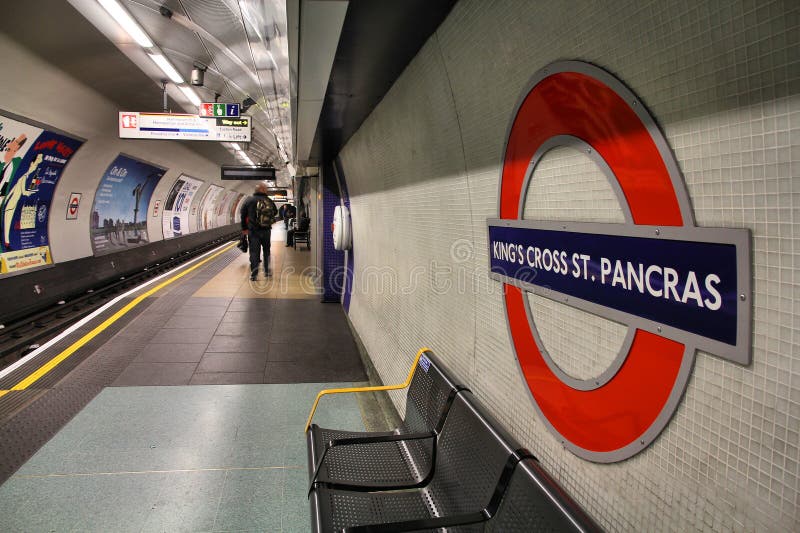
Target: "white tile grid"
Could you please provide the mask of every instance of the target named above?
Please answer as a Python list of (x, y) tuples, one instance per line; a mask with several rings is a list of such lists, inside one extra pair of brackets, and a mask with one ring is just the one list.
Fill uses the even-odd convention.
[[(800, 116), (798, 62), (798, 7), (787, 2), (620, 2), (608, 5), (587, 2), (561, 9), (518, 1), (496, 3), (462, 0), (437, 32), (458, 111), (461, 132), (453, 132), (451, 123), (432, 126), (446, 135), (425, 135), (431, 154), (402, 152), (409, 138), (402, 113), (391, 112), (396, 100), (407, 102), (404, 113), (415, 112), (410, 102), (448, 99), (441, 70), (417, 68), (419, 62), (435, 63), (430, 41), (344, 151), (352, 195), (366, 194), (353, 208), (354, 232), (363, 263), (382, 258), (371, 249), (390, 245), (415, 256), (402, 259), (419, 263), (441, 255), (441, 242), (407, 242), (427, 233), (399, 211), (436, 193), (442, 201), (417, 208), (421, 217), (438, 226), (442, 241), (474, 237), (475, 273), (487, 265), (484, 217), (496, 215), (498, 164), (511, 109), (532, 72), (556, 59), (579, 58), (604, 66), (622, 78), (642, 99), (662, 126), (683, 170), (699, 225), (749, 227), (753, 231), (755, 268), (754, 363), (746, 368), (698, 353), (695, 371), (677, 414), (648, 450), (621, 464), (597, 465), (580, 460), (562, 449), (534, 413), (510, 348), (501, 298), (492, 282), (478, 276), (476, 300), (421, 296), (421, 305), (406, 309), (401, 299), (386, 301), (377, 295), (355, 294), (351, 314), (386, 382), (400, 381), (427, 321), (454, 331), (430, 331), (434, 347), (517, 437), (537, 452), (543, 463), (608, 530), (798, 530), (800, 500), (798, 482), (800, 410), (800, 293), (796, 241), (800, 216)], [(466, 214), (463, 194), (450, 212), (454, 187), (464, 185), (452, 170), (438, 174), (426, 167), (429, 158), (446, 153), (456, 158), (459, 133), (469, 168)], [(474, 355), (469, 350), (470, 322), (474, 315)], [(368, 234), (372, 245), (358, 238)]]
[[(541, 160), (534, 171), (529, 187), (524, 210), (524, 218), (538, 220), (574, 221), (608, 223), (623, 223), (625, 219), (617, 197), (604, 173), (588, 156), (571, 148), (558, 148), (547, 153)], [(569, 375), (581, 379), (588, 379), (600, 376), (616, 358), (627, 332), (627, 327), (600, 317), (548, 299), (529, 294), (528, 298), (535, 323), (545, 348), (555, 363)]]
[[(357, 326), (370, 353), (385, 354), (375, 363), (385, 383), (398, 383), (406, 377), (412, 357), (422, 345), (429, 345), (458, 376), (472, 374), (474, 323), (470, 310), (475, 307), (474, 296), (466, 286), (472, 275), (472, 261), (454, 262), (451, 258), (462, 243), (471, 254), (472, 237), (467, 186), (463, 173), (464, 165), (456, 118), (446, 78), (434, 75), (444, 69), (437, 46), (426, 45), (398, 83), (379, 107), (388, 121), (367, 121), (341, 155), (352, 197), (353, 232), (356, 243), (363, 243), (356, 252), (356, 289), (351, 306), (351, 317)], [(373, 290), (366, 291), (358, 275), (376, 267), (393, 269), (403, 285), (410, 289), (396, 294), (378, 294)], [(398, 392), (391, 395), (401, 413), (404, 408), (404, 392)], [(426, 94), (423, 102), (409, 95)], [(427, 148), (437, 145), (436, 152)], [(369, 235), (361, 241), (359, 235)]]

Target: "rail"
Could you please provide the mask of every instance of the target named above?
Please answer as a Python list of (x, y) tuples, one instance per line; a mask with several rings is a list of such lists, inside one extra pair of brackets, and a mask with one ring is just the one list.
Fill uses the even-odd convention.
[(346, 393), (357, 393), (396, 390), (400, 390), (409, 387), (417, 367), (419, 360), (423, 353), (431, 350), (423, 346), (417, 353), (405, 382), (400, 384), (392, 385), (361, 387), (327, 389), (320, 391), (317, 395), (303, 431), (307, 433), (311, 424), (312, 420), (321, 398), (326, 395)]

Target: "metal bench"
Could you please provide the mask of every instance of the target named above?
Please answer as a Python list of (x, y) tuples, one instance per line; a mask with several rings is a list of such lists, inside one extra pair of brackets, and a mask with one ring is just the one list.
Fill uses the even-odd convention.
[[(421, 437), (422, 432), (331, 438), (327, 444), (339, 440), (323, 461), (312, 462), (313, 450), (308, 451), (311, 485), (309, 494), (313, 532), (345, 531), (353, 533), (441, 530), (454, 531), (600, 531), (598, 527), (541, 467), (532, 454), (521, 448), (482, 410), (469, 392), (453, 389), (447, 396), (453, 399), (441, 426), (432, 438)], [(338, 448), (359, 450), (348, 457), (350, 471), (338, 468), (333, 479), (329, 470), (326, 477), (314, 470), (329, 460), (331, 452)], [(373, 446), (399, 445), (406, 445), (404, 471), (397, 462), (386, 465), (380, 453), (373, 453)], [(315, 442), (309, 436), (309, 446), (325, 446), (324, 439)]]
[[(323, 428), (309, 422), (307, 426), (308, 462), (311, 488), (315, 483), (322, 482), (329, 486), (352, 490), (385, 490), (389, 488), (412, 488), (426, 484), (432, 474), (435, 455), (436, 437), (441, 431), (449, 409), (455, 397), (463, 388), (455, 383), (429, 350), (422, 349), (418, 353), (409, 376), (405, 418), (395, 430), (387, 432), (354, 432)], [(340, 389), (332, 393), (349, 392), (363, 392), (401, 387), (401, 386)], [(365, 454), (381, 467), (364, 469)], [(323, 390), (318, 398), (333, 392)]]

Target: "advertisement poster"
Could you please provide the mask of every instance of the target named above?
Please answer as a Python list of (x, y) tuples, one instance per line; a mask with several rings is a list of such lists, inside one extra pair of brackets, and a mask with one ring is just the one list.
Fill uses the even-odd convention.
[(166, 170), (120, 154), (107, 169), (102, 178), (95, 196), (92, 212), (91, 234), (93, 249), (96, 256), (124, 250), (149, 243), (146, 215), (152, 194), (158, 182)]
[(213, 184), (205, 191), (200, 204), (200, 210), (198, 224), (198, 229), (207, 230), (216, 227), (215, 220), (215, 207), (219, 196), (223, 189), (222, 187)]
[(194, 196), (203, 182), (200, 180), (183, 175), (181, 175), (176, 181), (171, 190), (164, 205), (162, 221), (163, 233), (165, 239), (181, 236), (189, 233), (189, 209)]
[(219, 197), (216, 208), (216, 218), (215, 227), (220, 227), (230, 224), (230, 216), (231, 204), (236, 197), (235, 191), (225, 190), (224, 194)]
[(53, 194), (64, 168), (83, 142), (73, 138), (0, 116), (0, 274), (6, 274), (52, 263), (48, 234), (48, 223)]
[(241, 208), (245, 201), (248, 197), (244, 195), (240, 195), (239, 201), (237, 202), (235, 207), (234, 214), (233, 223), (240, 223), (241, 219), (240, 214)]
[(230, 214), (229, 224), (232, 224), (238, 221), (238, 209), (245, 198), (243, 194), (237, 194), (231, 203), (230, 208), (231, 209)]

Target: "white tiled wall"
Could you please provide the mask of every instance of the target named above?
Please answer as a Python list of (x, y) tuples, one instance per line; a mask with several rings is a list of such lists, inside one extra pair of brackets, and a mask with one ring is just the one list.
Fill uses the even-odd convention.
[[(357, 272), (350, 314), (385, 383), (403, 381), (416, 349), (428, 344), (524, 444), (535, 450), (544, 464), (606, 529), (620, 531), (800, 531), (800, 180), (800, 3), (793, 1), (681, 1), (553, 2), (461, 0), (341, 153), (351, 197)], [(485, 218), (497, 216), (499, 162), (511, 112), (530, 76), (544, 65), (563, 58), (594, 62), (619, 77), (642, 99), (666, 135), (684, 174), (698, 226), (749, 227), (753, 235), (754, 306), (753, 363), (745, 368), (700, 352), (683, 401), (664, 431), (647, 450), (626, 461), (610, 465), (591, 464), (562, 449), (535, 415), (510, 346), (498, 284), (488, 279)], [(616, 197), (589, 160), (568, 150), (548, 156), (537, 171), (524, 216), (542, 219), (621, 221)], [(547, 347), (561, 367), (577, 377), (596, 375), (610, 363), (625, 332), (619, 325), (533, 297), (532, 308)], [(402, 394), (392, 397), (402, 408)]]

